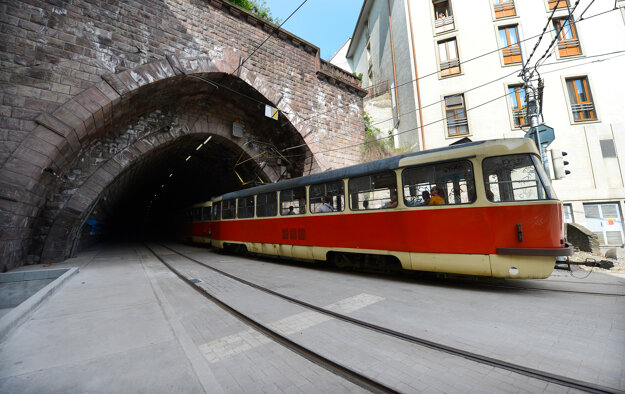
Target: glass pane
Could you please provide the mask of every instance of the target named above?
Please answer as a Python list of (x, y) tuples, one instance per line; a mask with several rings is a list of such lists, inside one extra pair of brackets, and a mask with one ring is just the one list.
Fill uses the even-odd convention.
[(259, 217), (268, 217), (277, 215), (277, 196), (276, 192), (269, 192), (257, 196), (257, 200), (256, 215)]
[(439, 50), (440, 60), (441, 62), (445, 62), (448, 61), (447, 53), (446, 48), (446, 44), (444, 43), (440, 43), (438, 44)]
[(352, 210), (378, 209), (385, 208), (393, 208), (397, 206), (397, 186), (395, 174), (392, 170), (387, 172), (350, 179), (348, 188), (350, 199), (350, 206)]
[(584, 87), (583, 80), (579, 79), (574, 81), (576, 82), (575, 83), (577, 91), (579, 96), (580, 102), (588, 102), (588, 98), (585, 91)]
[(238, 218), (250, 218), (254, 216), (254, 196), (247, 196), (249, 197), (240, 198), (238, 199), (237, 212)]
[(221, 214), (221, 202), (219, 202), (213, 205), (213, 219), (215, 220), (219, 220), (221, 217), (220, 212)]
[(449, 59), (451, 60), (456, 59), (458, 58), (457, 53), (456, 46), (456, 42), (455, 40), (447, 41), (449, 53)]
[(343, 181), (337, 181), (321, 184), (311, 185), (309, 190), (310, 198), (310, 212), (315, 213), (323, 213), (337, 211), (343, 211), (344, 207), (344, 185)]
[(236, 207), (234, 198), (231, 200), (222, 201), (222, 219), (233, 219), (235, 216)]
[(402, 173), (402, 177), (404, 196), (404, 201), (407, 206), (433, 205), (448, 204), (463, 204), (475, 201), (476, 195), (472, 164), (468, 161), (456, 161), (447, 163), (425, 166), (407, 168)]
[(299, 188), (284, 190), (280, 192), (280, 208), (281, 215), (297, 215), (306, 213), (306, 190), (304, 186)]
[(508, 46), (508, 41), (506, 31), (506, 29), (500, 29), (499, 32), (501, 46), (502, 48)]
[[(533, 160), (529, 154), (520, 154), (518, 155), (512, 155), (488, 158), (483, 161), (484, 180), (486, 188), (487, 197), (492, 200), (497, 201), (513, 201), (536, 200), (547, 199), (548, 197)], [(493, 196), (498, 194), (498, 200)]]
[(510, 27), (509, 29), (508, 27), (510, 39), (510, 45), (516, 45), (518, 42), (518, 37), (517, 28), (515, 27)]
[(518, 109), (519, 107), (516, 93), (517, 89), (518, 88), (510, 87), (508, 88), (511, 102), (512, 109)]

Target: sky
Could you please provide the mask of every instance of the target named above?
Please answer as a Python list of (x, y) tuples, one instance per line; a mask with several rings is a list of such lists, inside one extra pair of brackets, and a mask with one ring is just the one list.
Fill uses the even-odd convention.
[[(286, 30), (321, 49), (321, 59), (329, 60), (341, 47), (352, 34), (364, 0), (309, 0), (281, 27)], [(305, 0), (264, 0), (274, 18), (278, 18), (281, 23)]]

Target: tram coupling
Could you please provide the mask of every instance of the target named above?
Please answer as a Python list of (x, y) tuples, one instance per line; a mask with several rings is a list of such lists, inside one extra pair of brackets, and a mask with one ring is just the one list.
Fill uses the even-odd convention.
[(594, 267), (609, 270), (614, 267), (614, 263), (607, 260), (602, 260), (598, 262), (592, 258), (586, 258), (586, 260), (582, 262), (578, 261), (571, 261), (569, 257), (562, 256), (557, 258), (556, 262), (555, 269), (558, 269), (572, 271), (570, 266), (576, 265), (578, 266), (583, 265), (589, 267)]

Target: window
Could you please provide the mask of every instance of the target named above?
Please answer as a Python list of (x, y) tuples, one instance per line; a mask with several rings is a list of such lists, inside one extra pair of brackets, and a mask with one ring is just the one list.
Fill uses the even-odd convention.
[(467, 117), (466, 114), (463, 94), (450, 96), (445, 97), (445, 107), (447, 124), (448, 134), (450, 136), (457, 136), (467, 134), (469, 133)]
[(579, 78), (571, 78), (566, 80), (566, 83), (573, 117), (575, 122), (587, 121), (596, 119), (595, 111), (591, 93), (589, 87), (587, 77), (581, 77)]
[(622, 245), (625, 241), (625, 235), (623, 231), (623, 222), (618, 203), (605, 203), (601, 204), (584, 204), (584, 209), (586, 220), (586, 227), (592, 232), (598, 236), (600, 245)]
[(602, 156), (605, 158), (615, 158), (617, 157), (615, 144), (613, 139), (608, 139), (604, 140), (600, 140), (601, 152), (602, 150)]
[(514, 128), (519, 128), (523, 126), (527, 125), (528, 121), (526, 114), (526, 103), (525, 90), (522, 85), (516, 85), (508, 87), (509, 96)]
[(498, 202), (515, 201), (536, 200), (551, 199), (551, 192), (545, 188), (542, 179), (547, 179), (539, 158), (533, 155), (525, 154), (519, 154), (488, 158), (483, 161), (483, 172), (487, 198), (491, 201)]
[(202, 207), (203, 215), (204, 220), (210, 220), (211, 216), (211, 208), (210, 206), (208, 207)]
[(557, 7), (558, 8), (567, 8), (568, 4), (569, 6), (568, 0), (548, 0), (548, 5), (550, 10), (551, 10)]
[(563, 210), (563, 221), (566, 223), (573, 223), (574, 221), (572, 206), (571, 204), (563, 204), (562, 208)]
[(257, 195), (256, 208), (256, 215), (259, 217), (266, 217), (277, 216), (277, 196), (276, 192), (270, 192), (261, 194)]
[(237, 204), (237, 211), (238, 213), (237, 218), (250, 218), (254, 217), (254, 196), (249, 196), (247, 197), (239, 198)]
[(231, 219), (235, 218), (236, 212), (236, 200), (234, 199), (230, 199), (232, 200), (228, 200), (222, 201), (222, 219)]
[(306, 214), (306, 191), (305, 187), (300, 187), (298, 188), (284, 190), (280, 192), (280, 199), (281, 215), (291, 215)]
[(348, 185), (350, 204), (350, 209), (355, 210), (379, 209), (386, 208), (393, 208), (397, 207), (397, 184), (395, 172), (391, 171), (387, 171), (382, 173), (353, 178), (349, 180)]
[(344, 181), (333, 181), (335, 182), (322, 183), (324, 184), (311, 185), (309, 190), (310, 206), (310, 211), (313, 213), (323, 213), (335, 211), (343, 211), (344, 207)]
[(454, 29), (454, 20), (451, 9), (450, 2), (445, 0), (434, 0), (433, 3), (433, 7), (435, 23), (435, 31), (437, 34), (442, 32), (449, 31)]
[(500, 46), (502, 49), (504, 64), (514, 64), (522, 62), (521, 50), (519, 45), (519, 41), (517, 25), (508, 26), (500, 27), (499, 32)]
[(438, 48), (439, 52), (440, 64), (441, 76), (451, 75), (460, 73), (460, 64), (457, 50), (456, 39), (452, 39), (446, 41), (438, 42)]
[(436, 187), (438, 190), (438, 195), (443, 198), (445, 204), (464, 204), (474, 202), (476, 198), (473, 168), (471, 162), (465, 160), (445, 163), (406, 168), (402, 173), (402, 178), (404, 202), (407, 206), (416, 206), (435, 205), (431, 200), (432, 189)]
[(493, 0), (493, 4), (496, 18), (502, 18), (516, 15), (515, 5), (514, 4), (514, 0)]
[(568, 18), (553, 19), (554, 30), (558, 36), (558, 51), (560, 57), (572, 56), (581, 54), (581, 50), (579, 41), (575, 26)]
[(218, 202), (213, 205), (212, 213), (213, 215), (213, 220), (220, 220), (221, 216), (221, 202)]
[(368, 67), (368, 72), (369, 84), (373, 86), (374, 81), (373, 64), (373, 59), (371, 51), (371, 44), (372, 43), (368, 42), (366, 47), (366, 51)]

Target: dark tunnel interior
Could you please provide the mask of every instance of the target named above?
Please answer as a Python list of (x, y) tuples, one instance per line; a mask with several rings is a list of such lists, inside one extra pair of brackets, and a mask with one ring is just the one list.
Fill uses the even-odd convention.
[[(175, 228), (173, 218), (178, 210), (193, 204), (206, 201), (215, 196), (270, 181), (263, 170), (266, 166), (279, 167), (276, 152), (286, 147), (303, 145), (303, 140), (290, 122), (268, 120), (264, 115), (263, 96), (236, 78), (218, 78), (219, 83), (230, 88), (213, 91), (200, 81), (186, 79), (177, 87), (193, 93), (186, 97), (176, 97), (179, 105), (188, 105), (190, 101), (197, 103), (203, 101), (205, 105), (221, 105), (233, 113), (233, 118), (243, 118), (248, 125), (253, 125), (254, 136), (246, 140), (255, 145), (253, 151), (268, 151), (267, 147), (275, 148), (274, 153), (262, 158), (261, 163), (244, 153), (239, 146), (227, 138), (209, 134), (190, 134), (179, 138), (146, 154), (130, 166), (105, 188), (91, 212), (86, 215), (80, 230), (77, 251), (104, 241), (127, 241), (172, 237)], [(304, 170), (302, 163), (292, 162), (287, 166), (288, 176), (301, 176)], [(303, 147), (290, 152), (306, 155), (307, 148)], [(142, 114), (163, 106), (142, 107)], [(237, 96), (231, 91), (244, 92), (246, 97)], [(160, 102), (168, 107), (172, 104)]]

